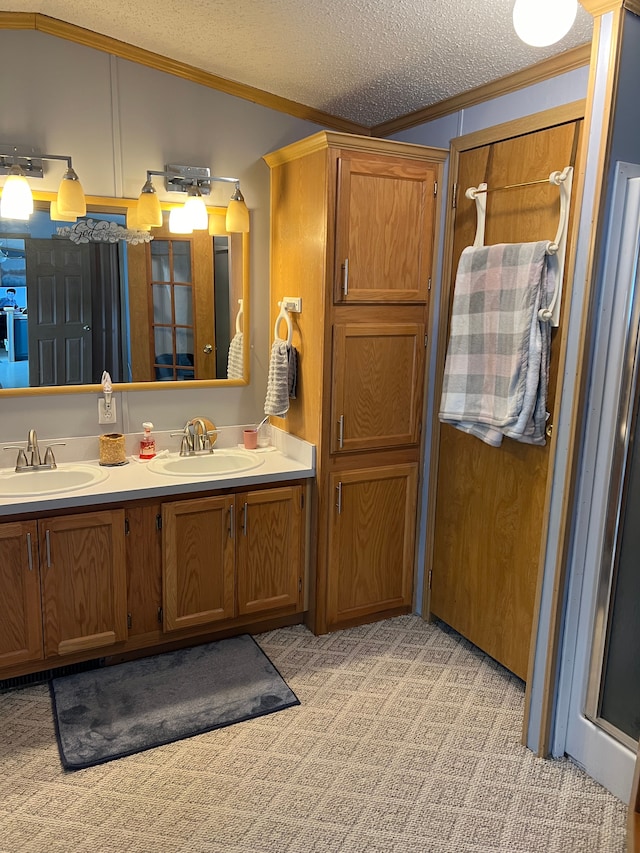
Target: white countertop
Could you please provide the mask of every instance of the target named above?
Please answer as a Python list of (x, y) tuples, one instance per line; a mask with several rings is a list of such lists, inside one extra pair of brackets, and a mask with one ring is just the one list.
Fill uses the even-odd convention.
[[(245, 471), (217, 476), (167, 476), (148, 469), (148, 463), (136, 459), (132, 453), (128, 456), (129, 464), (115, 467), (98, 466), (97, 452), (93, 459), (86, 455), (95, 443), (96, 452), (99, 445), (98, 436), (93, 443), (83, 438), (79, 443), (72, 439), (66, 440), (71, 449), (54, 448), (59, 469), (70, 466), (75, 462), (98, 467), (107, 474), (106, 479), (86, 487), (44, 495), (12, 497), (0, 495), (0, 515), (5, 517), (13, 515), (128, 501), (181, 495), (208, 490), (228, 489), (237, 490), (262, 484), (315, 477), (315, 446), (273, 427), (271, 431), (273, 448), (245, 452), (255, 454), (263, 460), (259, 466)], [(236, 447), (243, 428), (239, 426), (237, 434), (231, 427), (228, 434), (221, 433), (215, 447)], [(168, 434), (157, 434), (158, 451), (171, 449), (175, 453), (178, 447), (176, 438), (167, 439)], [(127, 436), (127, 452), (134, 450), (139, 436)], [(14, 467), (0, 469), (0, 491), (3, 477), (14, 473)], [(43, 457), (47, 440), (39, 441)], [(75, 441), (76, 456), (68, 458), (73, 452)]]

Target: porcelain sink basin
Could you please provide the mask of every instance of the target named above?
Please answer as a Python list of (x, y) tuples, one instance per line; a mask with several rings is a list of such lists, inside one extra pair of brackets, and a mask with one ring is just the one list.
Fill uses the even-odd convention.
[(219, 449), (209, 453), (192, 456), (181, 456), (177, 454), (155, 458), (148, 463), (148, 469), (156, 473), (171, 476), (219, 476), (238, 473), (255, 468), (263, 464), (264, 460), (263, 456), (240, 449)]
[(70, 464), (51, 469), (42, 469), (13, 472), (0, 476), (0, 496), (7, 497), (22, 497), (46, 495), (72, 491), (93, 485), (106, 479), (108, 475), (106, 469), (95, 466), (78, 464)]

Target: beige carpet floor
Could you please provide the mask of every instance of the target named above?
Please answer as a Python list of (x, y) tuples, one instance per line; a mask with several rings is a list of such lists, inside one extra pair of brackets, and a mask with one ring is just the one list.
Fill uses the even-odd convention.
[(0, 852), (5, 853), (476, 853), (623, 853), (626, 807), (569, 761), (540, 760), (520, 744), (524, 685), (452, 631), (409, 616), (319, 637), (298, 626), (260, 635), (259, 642), (302, 702), (300, 706), (86, 770), (65, 773), (60, 766), (47, 686), (35, 686), (0, 695)]

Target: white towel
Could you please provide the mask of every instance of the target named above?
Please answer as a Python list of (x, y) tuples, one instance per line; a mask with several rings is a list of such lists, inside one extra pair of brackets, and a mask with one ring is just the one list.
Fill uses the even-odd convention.
[(535, 243), (498, 245), (465, 249), (461, 256), (455, 283), (449, 344), (446, 357), (440, 419), (494, 446), (499, 446), (504, 435), (525, 443), (545, 444), (546, 400), (548, 381), (550, 333), (549, 323), (538, 320), (538, 309), (547, 307), (554, 285), (554, 276), (548, 265), (547, 240)]
[(265, 414), (281, 417), (285, 416), (289, 407), (289, 348), (286, 341), (277, 339), (273, 342), (271, 350), (267, 386), (267, 392), (264, 407)]
[(295, 399), (297, 394), (298, 368), (298, 353), (296, 348), (292, 346), (288, 346), (288, 395), (290, 399)]
[(228, 355), (227, 379), (242, 379), (244, 376), (244, 357), (243, 336), (243, 332), (237, 332), (230, 343)]

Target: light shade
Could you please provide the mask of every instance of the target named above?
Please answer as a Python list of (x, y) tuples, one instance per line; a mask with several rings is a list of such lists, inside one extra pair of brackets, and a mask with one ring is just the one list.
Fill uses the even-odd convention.
[(28, 220), (33, 211), (33, 198), (31, 190), (23, 171), (19, 165), (13, 165), (5, 182), (0, 200), (0, 217), (9, 219)]
[(516, 33), (526, 44), (537, 47), (544, 47), (555, 43), (564, 37), (569, 31), (574, 23), (578, 7), (578, 0), (516, 0), (513, 11), (513, 22)]
[(147, 180), (143, 187), (138, 200), (137, 213), (138, 226), (141, 228), (152, 227), (158, 227), (162, 225), (162, 210), (155, 189), (152, 184), (151, 180)]
[(226, 213), (211, 212), (209, 215), (209, 234), (212, 236), (227, 236), (229, 232), (227, 231), (226, 224)]
[(236, 233), (244, 233), (249, 232), (249, 212), (245, 203), (244, 198), (240, 190), (239, 184), (236, 184), (235, 190), (228, 205), (226, 217), (226, 231)]
[(150, 231), (152, 226), (140, 225), (138, 217), (138, 211), (136, 206), (131, 206), (127, 208), (126, 219), (126, 225), (127, 229), (141, 231)]
[(185, 206), (179, 206), (171, 209), (169, 217), (169, 232), (175, 234), (191, 234), (193, 231), (193, 226), (186, 210), (185, 211)]
[(57, 203), (58, 210), (63, 211), (76, 217), (81, 217), (86, 215), (86, 202), (83, 189), (74, 170), (70, 166), (63, 176), (58, 190)]
[(206, 230), (208, 227), (208, 212), (200, 191), (197, 187), (189, 187), (189, 195), (184, 205), (184, 215), (191, 224), (193, 230)]
[(52, 221), (73, 222), (77, 222), (77, 216), (74, 214), (67, 211), (60, 210), (55, 200), (50, 203), (50, 218)]

